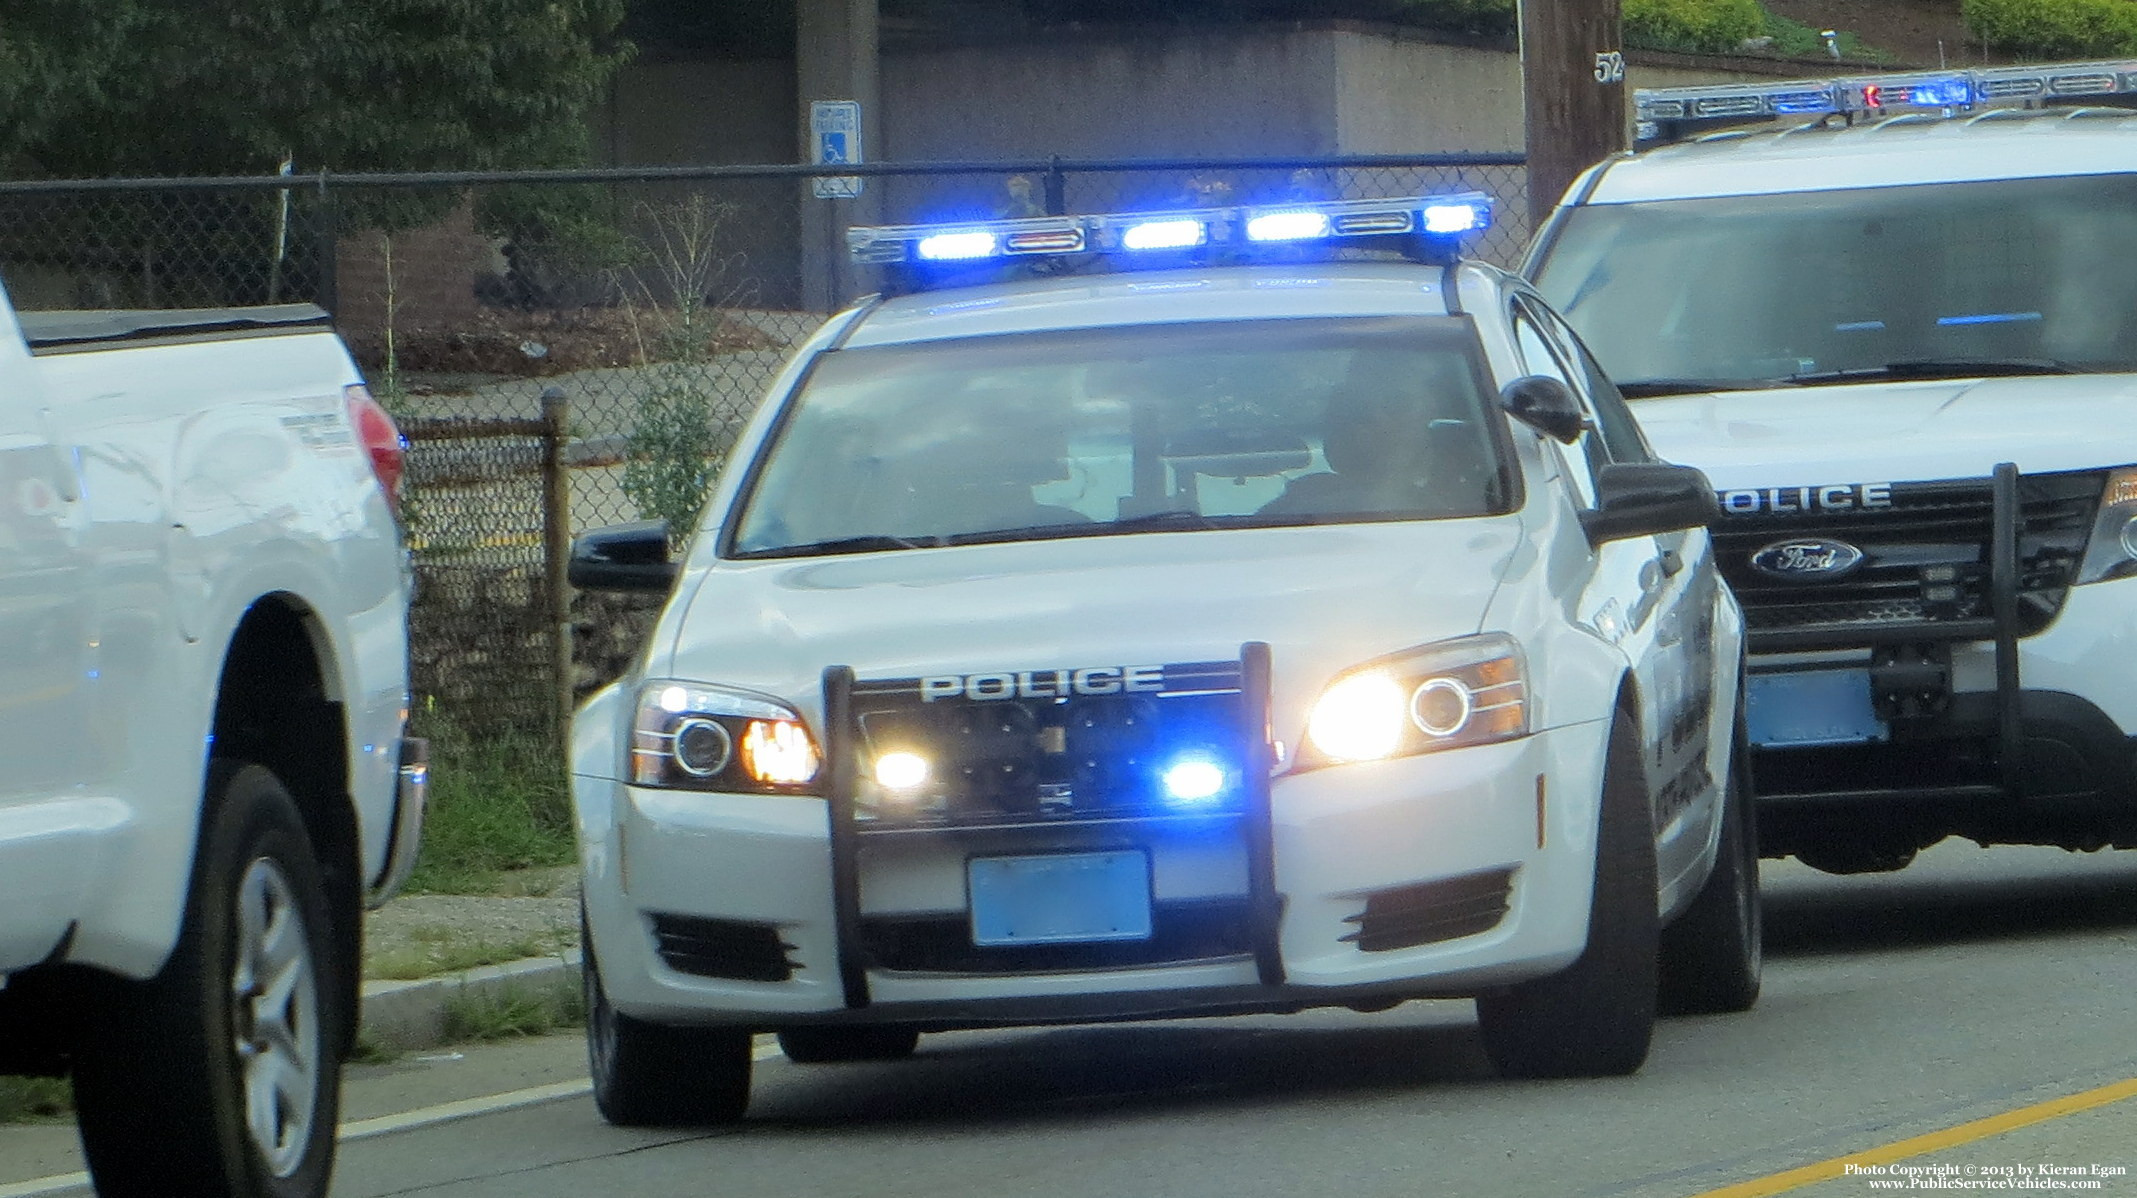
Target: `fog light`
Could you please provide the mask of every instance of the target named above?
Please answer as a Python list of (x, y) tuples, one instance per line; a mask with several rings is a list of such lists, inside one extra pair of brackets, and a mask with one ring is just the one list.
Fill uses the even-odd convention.
[(930, 773), (929, 762), (917, 754), (906, 752), (893, 752), (884, 755), (877, 760), (875, 768), (875, 780), (886, 789), (894, 791), (910, 791), (918, 788), (926, 782)]
[(1225, 782), (1225, 771), (1220, 765), (1205, 758), (1194, 757), (1179, 760), (1169, 767), (1163, 775), (1163, 784), (1167, 798), (1178, 803), (1199, 803), (1216, 797), (1223, 791)]

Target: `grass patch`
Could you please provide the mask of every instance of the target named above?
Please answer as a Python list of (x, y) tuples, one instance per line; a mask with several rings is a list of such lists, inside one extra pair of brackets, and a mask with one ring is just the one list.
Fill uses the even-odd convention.
[(40, 1078), (0, 1077), (0, 1123), (45, 1122), (59, 1122), (71, 1119), (73, 1112), (71, 1085), (66, 1079)]
[(545, 736), (517, 730), (478, 732), (449, 726), (428, 712), (419, 734), (432, 738), (431, 797), (418, 863), (406, 889), (415, 893), (492, 893), (498, 875), (513, 870), (567, 864), (574, 859), (568, 781), (558, 748)]
[[(1818, 29), (1768, 11), (1765, 15), (1764, 36), (1771, 37), (1773, 42), (1766, 52), (1785, 57), (1805, 58), (1830, 56), (1823, 38)], [(1842, 61), (1878, 63), (1893, 62), (1894, 54), (1864, 43), (1852, 32), (1840, 31), (1837, 39)]]
[(458, 929), (447, 927), (422, 927), (411, 932), (408, 945), (368, 955), (365, 972), (372, 979), (405, 980), (429, 977), (484, 966), (554, 955), (571, 946), (577, 935), (567, 928), (550, 935), (530, 935), (493, 942), (467, 939)]
[(514, 988), (496, 996), (461, 994), (447, 998), (444, 1010), (444, 1034), (449, 1042), (488, 1041), (537, 1036), (565, 1028), (583, 1026), (586, 1012), (582, 993), (574, 986), (535, 991)]

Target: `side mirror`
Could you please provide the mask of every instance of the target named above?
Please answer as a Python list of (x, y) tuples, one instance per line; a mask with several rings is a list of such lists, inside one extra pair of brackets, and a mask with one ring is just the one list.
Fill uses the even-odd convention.
[(1543, 375), (1531, 375), (1513, 380), (1501, 390), (1500, 405), (1514, 418), (1545, 436), (1566, 444), (1576, 442), (1586, 425), (1586, 417), (1576, 397), (1562, 380)]
[(1717, 498), (1706, 476), (1697, 468), (1665, 463), (1615, 463), (1604, 466), (1597, 476), (1597, 508), (1581, 513), (1581, 521), (1591, 545), (1636, 536), (1706, 527), (1721, 517)]
[(585, 590), (623, 592), (662, 592), (670, 588), (679, 570), (670, 557), (668, 530), (665, 521), (646, 521), (602, 527), (588, 531), (573, 542), (566, 578), (574, 586)]

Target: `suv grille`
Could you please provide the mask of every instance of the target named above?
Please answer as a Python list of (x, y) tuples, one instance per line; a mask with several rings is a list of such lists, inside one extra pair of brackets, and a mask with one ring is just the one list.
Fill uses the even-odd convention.
[[(1890, 508), (1725, 515), (1713, 531), (1720, 570), (1742, 604), (1755, 649), (1762, 633), (1807, 635), (1819, 645), (1797, 643), (1797, 647), (1850, 647), (1851, 633), (1917, 629), (1926, 640), (1946, 639), (1950, 626), (1991, 617), (1992, 486), (1987, 478), (1892, 485)], [(2082, 558), (2104, 482), (2102, 473), (2021, 476), (2017, 487), (2020, 504), (2018, 634), (2039, 633), (2054, 620)], [(1791, 538), (1826, 538), (1862, 552), (1861, 565), (1830, 579), (1774, 577), (1751, 564), (1761, 551)]]

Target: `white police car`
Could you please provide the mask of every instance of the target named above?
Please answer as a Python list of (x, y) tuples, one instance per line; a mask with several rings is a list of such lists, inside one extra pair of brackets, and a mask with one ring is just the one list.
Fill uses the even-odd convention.
[[(657, 525), (601, 530), (580, 540), (572, 569), (580, 586), (673, 588), (639, 665), (579, 711), (573, 746), (574, 795), (583, 862), (592, 1068), (600, 1110), (616, 1123), (709, 1122), (739, 1117), (747, 1101), (751, 1032), (773, 1030), (796, 1061), (901, 1057), (925, 1030), (1346, 1007), (1373, 1010), (1415, 997), (1475, 996), (1489, 1055), (1511, 1075), (1616, 1074), (1643, 1063), (1658, 1001), (1681, 1010), (1746, 1009), (1760, 983), (1755, 853), (1732, 779), (1741, 622), (1707, 547), (1714, 495), (1699, 471), (1653, 461), (1618, 397), (1571, 335), (1518, 278), (1448, 256), (1457, 234), (1489, 219), (1486, 199), (1471, 196), (853, 231), (857, 256), (887, 266), (893, 289), (834, 318), (795, 355), (739, 444), (680, 563)], [(1032, 277), (941, 289), (976, 273)], [(1329, 249), (1406, 251), (1386, 262)]]

